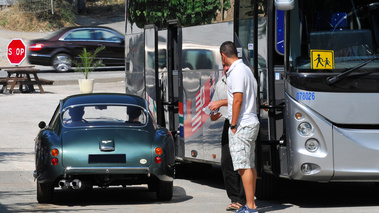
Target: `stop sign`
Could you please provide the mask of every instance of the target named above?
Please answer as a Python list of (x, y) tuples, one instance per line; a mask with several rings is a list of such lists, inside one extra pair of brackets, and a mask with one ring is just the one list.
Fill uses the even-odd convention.
[(16, 38), (11, 40), (7, 47), (7, 57), (10, 64), (14, 65), (18, 65), (22, 63), (26, 56), (26, 46), (22, 39), (18, 38)]

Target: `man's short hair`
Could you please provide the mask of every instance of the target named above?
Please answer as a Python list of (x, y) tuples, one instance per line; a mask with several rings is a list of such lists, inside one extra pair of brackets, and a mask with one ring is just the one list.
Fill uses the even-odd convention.
[(138, 118), (141, 114), (142, 113), (141, 108), (133, 106), (128, 106), (127, 109), (127, 113), (129, 117), (129, 120), (132, 120)]
[(229, 41), (225, 41), (225, 43), (224, 41), (220, 47), (220, 54), (223, 53), (228, 57), (230, 58), (233, 57), (237, 57), (238, 55), (237, 50), (233, 42)]

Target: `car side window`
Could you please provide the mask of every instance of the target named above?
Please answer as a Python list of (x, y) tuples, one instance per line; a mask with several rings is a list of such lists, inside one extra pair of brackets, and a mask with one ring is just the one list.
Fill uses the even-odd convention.
[(50, 126), (48, 127), (51, 127), (56, 130), (56, 128), (59, 123), (58, 120), (59, 122), (59, 116), (60, 106), (59, 104), (55, 111), (53, 116), (50, 121), (48, 125)]
[(115, 34), (109, 31), (105, 30), (95, 30), (95, 39), (97, 40), (113, 42), (121, 42), (121, 38)]
[(77, 30), (72, 32), (71, 32), (63, 39), (66, 41), (77, 41), (92, 40), (91, 38), (91, 34), (89, 30)]

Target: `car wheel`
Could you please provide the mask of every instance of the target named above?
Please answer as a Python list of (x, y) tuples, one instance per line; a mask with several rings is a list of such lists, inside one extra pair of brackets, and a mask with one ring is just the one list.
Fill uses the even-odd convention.
[(52, 65), (56, 71), (63, 72), (69, 71), (71, 69), (72, 65), (72, 60), (70, 55), (64, 53), (60, 53), (54, 56), (52, 61)]
[(158, 181), (158, 184), (156, 194), (158, 200), (164, 201), (168, 201), (172, 199), (173, 195), (173, 181)]
[(54, 188), (52, 184), (50, 183), (38, 183), (37, 181), (37, 201), (40, 203), (51, 203), (53, 199)]
[(156, 192), (157, 190), (157, 184), (155, 183), (148, 183), (148, 190), (151, 192)]

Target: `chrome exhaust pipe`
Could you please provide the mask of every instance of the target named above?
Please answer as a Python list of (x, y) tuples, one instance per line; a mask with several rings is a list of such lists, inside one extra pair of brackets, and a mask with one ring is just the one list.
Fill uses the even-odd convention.
[(76, 190), (81, 188), (82, 186), (82, 182), (78, 179), (74, 179), (70, 184), (71, 187)]
[(63, 189), (67, 189), (70, 185), (70, 184), (67, 180), (63, 179), (59, 181), (58, 185)]

